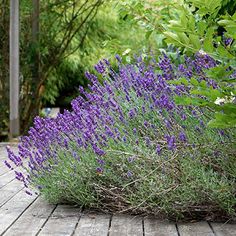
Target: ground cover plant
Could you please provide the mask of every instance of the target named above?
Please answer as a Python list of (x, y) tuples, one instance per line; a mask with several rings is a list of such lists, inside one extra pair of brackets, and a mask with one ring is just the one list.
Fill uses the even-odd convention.
[[(207, 128), (206, 124), (212, 118), (212, 111), (206, 107), (183, 106), (175, 104), (176, 96), (188, 95), (191, 88), (191, 83), (197, 82), (217, 91), (217, 83), (205, 75), (205, 70), (216, 66), (217, 62), (206, 54), (197, 53), (193, 58), (180, 56), (174, 63), (164, 53), (158, 60), (152, 55), (142, 58), (137, 56), (133, 64), (122, 65), (121, 57), (117, 56), (118, 70), (114, 71), (107, 60), (100, 61), (95, 67), (99, 75), (85, 74), (91, 82), (89, 93), (80, 87), (81, 96), (72, 101), (73, 110), (58, 115), (55, 119), (35, 117), (34, 126), (30, 128), (28, 136), (23, 136), (19, 145), (19, 151), (16, 155), (8, 148), (9, 159), (4, 162), (10, 169), (18, 165), (21, 170), (15, 170), (16, 178), (26, 186), (26, 193), (33, 194), (36, 188), (49, 201), (53, 203), (69, 203), (87, 207), (97, 208), (104, 211), (113, 211), (162, 215), (178, 219), (186, 217), (200, 217), (215, 218), (219, 216), (234, 217), (236, 204), (236, 176), (235, 129), (225, 130)], [(98, 82), (103, 76), (103, 83)]]

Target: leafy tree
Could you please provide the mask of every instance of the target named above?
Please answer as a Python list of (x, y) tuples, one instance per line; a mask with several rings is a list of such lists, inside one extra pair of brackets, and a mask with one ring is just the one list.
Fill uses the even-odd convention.
[[(41, 10), (40, 17), (41, 27), (39, 35), (40, 39), (38, 45), (29, 44), (27, 49), (33, 50), (32, 46), (39, 48), (40, 54), (40, 77), (39, 81), (32, 81), (29, 76), (26, 81), (28, 89), (35, 99), (31, 99), (28, 92), (25, 97), (25, 103), (27, 103), (27, 109), (24, 109), (22, 128), (25, 129), (28, 125), (30, 120), (39, 112), (40, 104), (42, 100), (45, 87), (50, 87), (50, 93), (57, 93), (58, 88), (63, 85), (63, 81), (54, 81), (55, 70), (66, 58), (80, 48), (80, 43), (75, 44), (73, 40), (79, 36), (82, 44), (83, 39), (87, 33), (90, 23), (96, 15), (99, 8), (103, 2), (102, 0), (79, 1), (74, 0), (60, 1), (52, 0), (50, 1), (41, 2)], [(32, 62), (32, 58), (30, 57), (28, 62)]]
[[(20, 49), (21, 59), (20, 63), (21, 71), (20, 79), (21, 85), (20, 97), (21, 119), (21, 132), (26, 131), (33, 117), (38, 114), (41, 106), (45, 89), (50, 87), (51, 93), (55, 95), (60, 87), (63, 83), (63, 81), (54, 80), (55, 76), (55, 71), (64, 61), (68, 57), (81, 47), (92, 21), (96, 15), (100, 6), (103, 4), (103, 0), (78, 1), (74, 0), (58, 1), (60, 0), (40, 1), (40, 28), (38, 38), (38, 44), (33, 37), (31, 28), (32, 16), (32, 2), (21, 0), (21, 35)], [(9, 73), (7, 68), (9, 63), (8, 46), (9, 5), (9, 1), (1, 0), (0, 19), (0, 31), (3, 36), (0, 40), (0, 51), (1, 49), (0, 64), (1, 69), (0, 79), (1, 117), (1, 130), (7, 130), (8, 122), (9, 85), (8, 84)], [(35, 54), (40, 52), (38, 78), (35, 78), (34, 70)], [(80, 40), (74, 41), (75, 37)]]
[(120, 14), (128, 14), (132, 21), (135, 21), (143, 26), (146, 32), (147, 37), (154, 33), (158, 36), (160, 48), (172, 44), (184, 54), (191, 55), (198, 52), (209, 55), (217, 61), (216, 67), (209, 71), (207, 75), (218, 83), (218, 89), (209, 88), (197, 82), (195, 78), (192, 78), (195, 82), (191, 84), (193, 97), (191, 99), (183, 97), (179, 102), (186, 105), (194, 104), (201, 106), (208, 106), (215, 111), (215, 118), (208, 123), (212, 127), (232, 127), (236, 126), (235, 83), (236, 59), (236, 12), (236, 2), (231, 0), (224, 1), (220, 0), (209, 1), (203, 0), (185, 0), (172, 2), (166, 1), (158, 1), (158, 3), (151, 1), (145, 1), (139, 0), (135, 5), (133, 1), (123, 1), (123, 5), (126, 10)]

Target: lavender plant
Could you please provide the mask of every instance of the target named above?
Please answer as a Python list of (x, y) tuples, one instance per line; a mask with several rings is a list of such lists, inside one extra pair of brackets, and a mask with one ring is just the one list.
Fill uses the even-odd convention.
[[(15, 171), (16, 178), (24, 184), (27, 194), (34, 194), (35, 189), (51, 202), (55, 203), (68, 202), (87, 207), (98, 208), (104, 211), (114, 211), (153, 214), (157, 215), (161, 213), (173, 217), (193, 217), (200, 214), (216, 217), (219, 212), (227, 217), (235, 216), (236, 196), (235, 198), (236, 176), (235, 130), (208, 129), (205, 124), (211, 119), (212, 114), (209, 109), (200, 107), (175, 105), (174, 96), (188, 96), (191, 89), (190, 81), (193, 73), (199, 82), (204, 83), (213, 90), (217, 88), (217, 84), (205, 76), (205, 70), (214, 67), (217, 63), (207, 55), (196, 54), (194, 58), (186, 58), (185, 62), (177, 65), (164, 55), (156, 61), (154, 56), (143, 58), (137, 57), (134, 64), (123, 65), (119, 56), (117, 58), (119, 71), (114, 71), (107, 60), (100, 61), (95, 67), (99, 76), (88, 73), (86, 75), (91, 82), (88, 92), (80, 88), (81, 96), (72, 101), (72, 111), (66, 111), (54, 119), (35, 117), (34, 125), (29, 131), (28, 136), (23, 136), (19, 145), (19, 150), (16, 155), (8, 148), (9, 159), (5, 161), (6, 165)], [(98, 82), (101, 75), (104, 79), (102, 83)], [(178, 79), (178, 83), (173, 82)]]

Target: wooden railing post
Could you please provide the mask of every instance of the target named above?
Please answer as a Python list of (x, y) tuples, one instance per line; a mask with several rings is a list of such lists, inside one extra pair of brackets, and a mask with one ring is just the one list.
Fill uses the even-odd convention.
[(20, 135), (19, 118), (19, 0), (10, 0), (10, 139), (16, 137)]

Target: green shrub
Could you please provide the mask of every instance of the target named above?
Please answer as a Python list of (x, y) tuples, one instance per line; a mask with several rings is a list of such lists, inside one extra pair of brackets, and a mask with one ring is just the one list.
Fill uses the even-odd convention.
[[(136, 63), (125, 66), (119, 63), (119, 72), (115, 73), (107, 60), (99, 62), (94, 68), (106, 78), (101, 85), (95, 75), (86, 73), (92, 83), (89, 93), (80, 88), (81, 96), (72, 101), (73, 111), (58, 115), (56, 119), (46, 118), (36, 118), (28, 136), (23, 137), (19, 146), (19, 155), (15, 155), (9, 149), (9, 158), (15, 165), (22, 166), (29, 174), (16, 172), (16, 178), (23, 182), (26, 187), (38, 188), (40, 193), (51, 202), (56, 203), (67, 202), (87, 207), (91, 207), (106, 211), (113, 211), (152, 214), (165, 214), (170, 217), (180, 218), (187, 217), (231, 217), (235, 216), (236, 197), (235, 196), (236, 178), (235, 129), (226, 130), (210, 129), (205, 126), (213, 114), (209, 109), (190, 106), (183, 107), (175, 104), (174, 97), (188, 94), (192, 87), (181, 84), (169, 83), (181, 77), (189, 81), (193, 72), (197, 74), (199, 82), (204, 81), (209, 88), (214, 89), (216, 84), (204, 74), (203, 69), (215, 67), (215, 61), (207, 55), (202, 56), (198, 54), (193, 58), (186, 58), (186, 64), (174, 65), (166, 55), (156, 61), (154, 57), (147, 59), (136, 58)], [(5, 162), (11, 169), (11, 163)], [(27, 165), (23, 159), (28, 159)], [(121, 60), (117, 55), (117, 61)], [(27, 194), (33, 194), (27, 190)]]

